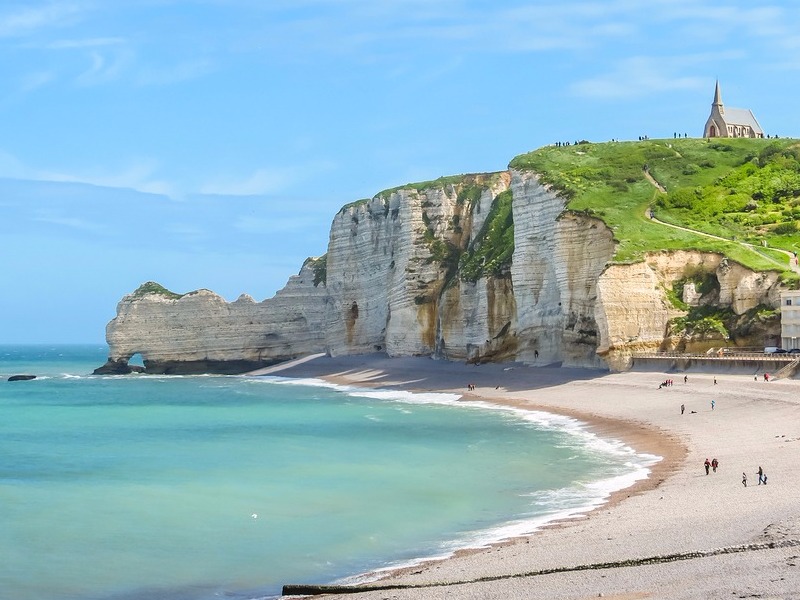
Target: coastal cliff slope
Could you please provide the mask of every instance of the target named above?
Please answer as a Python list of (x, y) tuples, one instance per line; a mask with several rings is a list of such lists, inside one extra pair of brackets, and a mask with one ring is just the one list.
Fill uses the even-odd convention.
[[(637, 153), (620, 183), (614, 180), (616, 153), (629, 152), (625, 145), (581, 144), (574, 149), (552, 149), (516, 158), (505, 172), (448, 177), (386, 191), (343, 207), (333, 218), (327, 255), (309, 260), (276, 296), (259, 303), (244, 295), (230, 304), (206, 289), (179, 296), (151, 282), (122, 299), (107, 329), (109, 360), (98, 372), (127, 372), (129, 359), (139, 353), (148, 373), (243, 372), (302, 355), (325, 352), (333, 356), (380, 352), (393, 356), (427, 356), (469, 362), (504, 361), (616, 369), (627, 368), (632, 351), (668, 349), (701, 350), (720, 345), (759, 345), (779, 333), (779, 290), (786, 282), (788, 266), (750, 260), (737, 244), (716, 244), (689, 232), (663, 234), (669, 228), (646, 217), (647, 208), (673, 218), (681, 210), (668, 205), (678, 193), (698, 150), (687, 142), (679, 153), (669, 144), (630, 145)], [(646, 179), (652, 173), (675, 184), (676, 194), (661, 195)], [(594, 163), (543, 168), (541, 161), (566, 158)], [(706, 168), (716, 181), (737, 166), (732, 162)], [(604, 184), (611, 190), (607, 206), (597, 194)], [(717, 149), (727, 161), (744, 160)], [(643, 169), (638, 161), (663, 160)]]

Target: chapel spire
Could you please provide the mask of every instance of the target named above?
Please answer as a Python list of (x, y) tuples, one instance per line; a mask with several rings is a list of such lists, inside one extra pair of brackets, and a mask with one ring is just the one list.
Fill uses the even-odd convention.
[(719, 82), (717, 79), (715, 87), (714, 99), (712, 103), (712, 107), (718, 107), (720, 112), (724, 114), (724, 108), (721, 99), (721, 94)]

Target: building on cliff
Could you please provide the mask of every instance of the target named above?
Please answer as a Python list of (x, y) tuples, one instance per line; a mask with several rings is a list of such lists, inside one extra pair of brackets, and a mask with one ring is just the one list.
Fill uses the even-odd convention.
[(725, 108), (722, 102), (719, 82), (717, 81), (710, 115), (705, 124), (703, 138), (727, 137), (732, 138), (764, 138), (764, 132), (750, 109)]
[(786, 350), (790, 350), (800, 348), (800, 290), (783, 290), (781, 293), (781, 347)]

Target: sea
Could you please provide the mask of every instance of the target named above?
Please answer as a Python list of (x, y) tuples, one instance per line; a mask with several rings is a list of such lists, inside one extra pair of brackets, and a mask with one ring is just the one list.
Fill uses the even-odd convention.
[[(452, 554), (456, 549), (478, 547), (532, 531), (553, 520), (576, 517), (604, 503), (613, 492), (645, 477), (658, 457), (637, 453), (617, 440), (601, 439), (575, 419), (478, 403), (458, 403), (456, 395), (352, 388), (312, 380), (243, 376), (95, 376), (90, 373), (108, 358), (105, 344), (75, 346), (0, 346), (0, 595), (11, 600), (245, 600), (277, 597), (285, 583), (362, 582), (379, 571)], [(9, 375), (36, 374), (35, 380), (8, 382)]]

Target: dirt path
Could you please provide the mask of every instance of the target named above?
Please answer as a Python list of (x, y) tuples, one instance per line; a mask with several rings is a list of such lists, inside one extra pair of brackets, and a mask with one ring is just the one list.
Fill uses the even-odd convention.
[[(665, 222), (655, 217), (650, 208), (646, 209), (646, 216), (652, 221), (661, 225), (665, 226), (721, 241), (735, 243), (767, 260), (778, 267), (782, 270), (786, 270), (786, 265), (763, 253), (754, 245), (707, 233), (697, 230)], [(795, 272), (800, 272), (800, 266), (798, 266), (795, 255), (789, 251), (772, 247), (771, 249), (782, 253), (788, 257), (788, 265), (791, 270)], [(659, 193), (666, 194), (667, 190), (650, 174), (649, 170), (645, 170), (644, 173), (646, 179), (657, 189)]]

